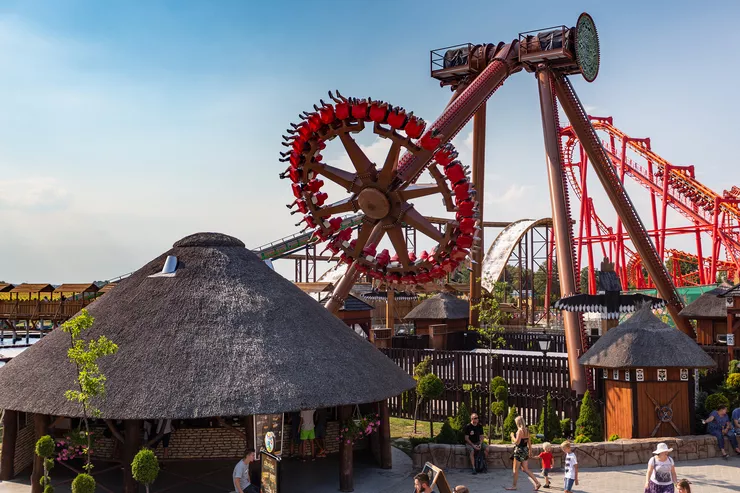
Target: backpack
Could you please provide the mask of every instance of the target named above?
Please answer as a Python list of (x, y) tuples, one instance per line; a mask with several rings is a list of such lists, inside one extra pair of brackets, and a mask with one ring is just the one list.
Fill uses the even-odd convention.
[(487, 465), (485, 457), (485, 452), (482, 450), (476, 452), (475, 457), (475, 469), (477, 473), (487, 472)]

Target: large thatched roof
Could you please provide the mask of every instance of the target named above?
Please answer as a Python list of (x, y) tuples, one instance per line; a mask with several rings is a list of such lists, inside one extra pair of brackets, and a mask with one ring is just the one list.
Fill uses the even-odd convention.
[(679, 314), (681, 316), (692, 319), (707, 318), (727, 318), (727, 312), (725, 299), (718, 296), (725, 293), (730, 286), (728, 285), (723, 285), (702, 294), (694, 301), (683, 308)]
[(687, 335), (663, 322), (646, 306), (638, 311), (626, 321), (606, 333), (579, 359), (580, 363), (586, 366), (606, 368), (635, 368), (658, 367), (706, 368), (716, 366), (714, 360), (693, 340)]
[(423, 319), (433, 319), (437, 320), (446, 319), (468, 319), (469, 315), (469, 303), (449, 293), (445, 292), (436, 295), (422, 302), (408, 313), (404, 318), (408, 320)]
[[(404, 371), (305, 293), (271, 269), (234, 237), (204, 232), (179, 240), (172, 249), (150, 262), (88, 308), (96, 320), (89, 336), (106, 335), (121, 347), (118, 354), (101, 359), (101, 367), (107, 378), (107, 397), (97, 404), (105, 419), (192, 418), (273, 413), (383, 400), (415, 386), (413, 381)], [(79, 406), (65, 401), (64, 391), (73, 388), (76, 375), (66, 357), (69, 336), (57, 329), (0, 369), (0, 408), (72, 417), (81, 414)], [(168, 255), (177, 256), (176, 273), (151, 277), (161, 271)]]

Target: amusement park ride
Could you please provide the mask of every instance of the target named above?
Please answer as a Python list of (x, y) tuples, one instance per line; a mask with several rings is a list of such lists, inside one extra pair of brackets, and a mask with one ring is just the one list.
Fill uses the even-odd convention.
[[(692, 168), (674, 167), (651, 151), (649, 139), (632, 139), (613, 127), (611, 118), (589, 118), (568, 77), (580, 73), (589, 83), (596, 79), (599, 69), (599, 41), (593, 19), (584, 12), (573, 27), (560, 26), (521, 34), (510, 43), (463, 45), (431, 51), (431, 76), (452, 89), (452, 98), (440, 116), (430, 124), (405, 109), (383, 101), (343, 97), (337, 90), (290, 127), (282, 145), (288, 147), (281, 160), (290, 164), (281, 176), (292, 181), (294, 213), (301, 213), (309, 231), (300, 237), (307, 242), (327, 242), (327, 249), (349, 266), (325, 306), (336, 312), (362, 273), (386, 286), (403, 289), (439, 281), (471, 257), (471, 307), (481, 298), (483, 204), (475, 198), (484, 181), (486, 101), (510, 75), (523, 71), (534, 74), (538, 82), (552, 212), (552, 223), (561, 294), (577, 294), (582, 251), (585, 246), (593, 277), (593, 246), (600, 245), (604, 256), (614, 257), (622, 285), (655, 286), (679, 330), (692, 334), (690, 325), (677, 315), (683, 304), (664, 265), (666, 235), (674, 234), (665, 225), (665, 210), (669, 206), (692, 220), (692, 227), (680, 230), (700, 236), (701, 231), (712, 235), (712, 255), (698, 253), (699, 279), (709, 280), (722, 268), (737, 269), (740, 258), (738, 196), (719, 197), (695, 180)], [(587, 347), (580, 314), (564, 312), (564, 320), (572, 389), (582, 394), (586, 385), (585, 371), (576, 361)], [(608, 227), (596, 216), (586, 183), (588, 165), (595, 172), (619, 218), (616, 231)], [(653, 230), (645, 228), (624, 188), (625, 175), (635, 179), (651, 191)], [(367, 129), (390, 142), (390, 150), (382, 163), (371, 162), (353, 136)], [(471, 170), (461, 163), (450, 141), (473, 118), (473, 157)], [(442, 230), (413, 205), (416, 199), (438, 195), (453, 218), (443, 220)], [(348, 170), (325, 164), (321, 153), (329, 141), (339, 139), (353, 166)], [(417, 256), (403, 232), (410, 227), (431, 239), (436, 247)], [(569, 183), (581, 201), (579, 234), (574, 236), (568, 187)], [(346, 190), (347, 197), (330, 198), (322, 189), (325, 179)], [(627, 148), (648, 161), (645, 169), (626, 157)], [(561, 129), (557, 107), (558, 100), (571, 126)], [(727, 250), (729, 267), (719, 261), (721, 246)], [(416, 183), (423, 174), (431, 177), (430, 183)], [(597, 130), (607, 133), (607, 142), (603, 145)], [(380, 245), (386, 235), (392, 251)], [(658, 222), (658, 201), (662, 206), (662, 222)], [(475, 324), (477, 317), (473, 311), (470, 322)], [(624, 245), (630, 239), (633, 250)]]

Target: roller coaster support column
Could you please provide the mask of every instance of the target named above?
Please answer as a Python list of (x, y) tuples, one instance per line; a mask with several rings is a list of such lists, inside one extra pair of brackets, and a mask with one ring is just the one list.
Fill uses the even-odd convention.
[(690, 337), (695, 337), (693, 329), (687, 320), (678, 315), (683, 307), (682, 301), (675, 288), (671, 279), (633, 205), (613, 167), (570, 82), (565, 75), (559, 75), (553, 79), (557, 96), (578, 138), (584, 147), (595, 171), (614, 208), (622, 222), (656, 287), (660, 296), (667, 302), (667, 308), (676, 326)]
[[(560, 283), (561, 295), (573, 294), (577, 292), (573, 254), (571, 227), (569, 223), (569, 217), (560, 148), (559, 133), (556, 122), (556, 110), (551, 81), (552, 77), (550, 70), (541, 70), (537, 72), (548, 175), (553, 219), (553, 234), (556, 238), (557, 265)], [(570, 376), (571, 389), (580, 395), (585, 393), (587, 386), (585, 368), (577, 361), (583, 352), (581, 333), (581, 315), (573, 312), (563, 312)]]
[(486, 109), (486, 102), (476, 111), (473, 121), (473, 145), (472, 168), (472, 182), (478, 194), (478, 203), (480, 219), (480, 246), (476, 249), (471, 249), (471, 263), (472, 271), (469, 279), (470, 285), (470, 304), (469, 323), (474, 327), (478, 327), (478, 310), (477, 306), (481, 300), (481, 285), (484, 237), (484, 228), (482, 224), (484, 217), (484, 189), (485, 155)]

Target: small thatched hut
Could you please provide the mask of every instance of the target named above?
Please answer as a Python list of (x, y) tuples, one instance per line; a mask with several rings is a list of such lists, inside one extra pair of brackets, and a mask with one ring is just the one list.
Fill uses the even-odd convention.
[(600, 369), (605, 384), (606, 414), (606, 437), (616, 434), (623, 438), (641, 438), (659, 436), (677, 436), (691, 434), (694, 415), (693, 369), (715, 367), (715, 361), (687, 335), (661, 321), (646, 305), (626, 321), (606, 333), (578, 360), (583, 366)]
[[(125, 433), (115, 432), (123, 444), (122, 464), (129, 464), (140, 445), (142, 419), (166, 419), (220, 421), (220, 417), (244, 417), (309, 409), (339, 407), (339, 415), (349, 419), (352, 404), (378, 402), (385, 430), (381, 429), (382, 464), (390, 468), (390, 449), (386, 399), (415, 386), (411, 377), (300, 289), (268, 267), (238, 239), (217, 233), (199, 233), (181, 239), (167, 252), (154, 259), (88, 307), (95, 320), (88, 337), (104, 335), (120, 346), (118, 353), (100, 360), (101, 369), (107, 378), (105, 399), (95, 403), (113, 432), (112, 420), (123, 420)], [(73, 387), (76, 374), (66, 357), (69, 336), (57, 329), (0, 369), (0, 409), (5, 409), (7, 439), (15, 432), (12, 425), (18, 412), (34, 414), (37, 435), (46, 433), (51, 416), (80, 417), (82, 409), (64, 398), (65, 391)], [(351, 488), (352, 446), (339, 446), (342, 463), (341, 488)], [(11, 474), (5, 460), (14, 445), (3, 439), (3, 478)], [(135, 491), (129, 467), (125, 467), (127, 491)], [(252, 440), (249, 423), (244, 427), (248, 444)]]
[(685, 318), (696, 321), (697, 341), (699, 344), (706, 345), (725, 344), (728, 331), (727, 320), (727, 309), (725, 299), (720, 296), (726, 292), (731, 286), (724, 284), (702, 294), (695, 300), (682, 309), (679, 315)]
[(437, 349), (447, 349), (448, 334), (467, 331), (469, 316), (469, 302), (459, 298), (448, 292), (443, 292), (423, 301), (406, 315), (403, 319), (413, 321), (416, 335), (423, 336), (429, 336), (432, 346)]

